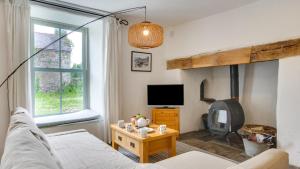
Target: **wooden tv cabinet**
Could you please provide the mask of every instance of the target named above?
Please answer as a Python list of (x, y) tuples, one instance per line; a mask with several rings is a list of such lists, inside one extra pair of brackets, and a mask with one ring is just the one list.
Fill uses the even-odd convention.
[(152, 111), (152, 123), (160, 125), (161, 124), (166, 124), (168, 128), (170, 128), (178, 131), (179, 133), (180, 129), (180, 124), (179, 120), (180, 116), (179, 117), (180, 109), (178, 108), (153, 108)]

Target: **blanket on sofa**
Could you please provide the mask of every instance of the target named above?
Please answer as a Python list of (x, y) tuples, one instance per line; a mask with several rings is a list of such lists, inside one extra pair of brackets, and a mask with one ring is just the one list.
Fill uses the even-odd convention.
[(133, 161), (114, 149), (91, 134), (84, 130), (76, 130), (74, 131), (64, 132), (47, 135), (49, 143), (55, 151), (64, 169), (162, 169), (164, 168), (155, 164), (139, 164)]

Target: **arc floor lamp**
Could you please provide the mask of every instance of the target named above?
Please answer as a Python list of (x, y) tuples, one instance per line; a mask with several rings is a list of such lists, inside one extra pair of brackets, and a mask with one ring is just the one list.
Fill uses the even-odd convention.
[(110, 16), (114, 16), (120, 14), (126, 13), (138, 10), (143, 9), (145, 10), (145, 21), (141, 23), (136, 24), (130, 27), (128, 32), (129, 38), (129, 44), (134, 47), (141, 48), (152, 48), (160, 46), (163, 42), (163, 29), (160, 25), (154, 24), (146, 20), (146, 6), (142, 6), (144, 7), (138, 7), (122, 10), (104, 15), (86, 23), (80, 26), (68, 33), (62, 36), (55, 40), (36, 52), (32, 55), (20, 63), (13, 71), (9, 73), (7, 77), (1, 82), (0, 87), (1, 88), (19, 69), (21, 67), (31, 59), (35, 57), (38, 54), (46, 49), (50, 46), (69, 35), (78, 30), (92, 23)]

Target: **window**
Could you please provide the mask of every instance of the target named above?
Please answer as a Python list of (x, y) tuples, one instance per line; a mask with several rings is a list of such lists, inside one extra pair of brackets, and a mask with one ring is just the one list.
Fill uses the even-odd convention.
[[(87, 69), (88, 71), (87, 62), (88, 57), (87, 54), (87, 28), (84, 28), (69, 35), (52, 45), (37, 55), (31, 60), (32, 98), (34, 116), (45, 116), (77, 112), (82, 110), (88, 108), (87, 75)], [(64, 35), (75, 29), (76, 26), (62, 24), (54, 22), (32, 19), (31, 34), (31, 52), (32, 54)]]

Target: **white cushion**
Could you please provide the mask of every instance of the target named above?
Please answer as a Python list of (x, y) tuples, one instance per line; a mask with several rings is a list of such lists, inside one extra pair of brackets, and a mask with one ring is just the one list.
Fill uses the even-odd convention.
[(62, 168), (59, 162), (50, 146), (44, 133), (39, 130), (35, 125), (30, 115), (25, 109), (19, 108), (14, 114), (11, 118), (9, 128), (6, 139), (4, 153), (1, 160), (1, 168), (6, 169), (57, 169)]
[(226, 169), (226, 168), (231, 166), (235, 166), (236, 164), (228, 160), (223, 159), (215, 156), (197, 151), (190, 151), (192, 152), (185, 153), (156, 163), (157, 164), (166, 168), (171, 169)]
[(58, 169), (59, 167), (56, 162), (52, 157), (47, 148), (37, 140), (30, 130), (27, 130), (19, 128), (10, 133), (7, 137), (7, 141), (6, 141), (4, 154), (1, 161), (1, 167), (4, 169)]
[(31, 116), (27, 110), (21, 107), (17, 107), (15, 111), (11, 118), (10, 117), (9, 131), (10, 131), (17, 127), (31, 127), (35, 128), (36, 127), (32, 117)]
[(288, 155), (287, 153), (281, 150), (275, 149), (270, 149), (242, 163), (234, 167), (230, 167), (226, 169), (288, 169), (289, 166)]

